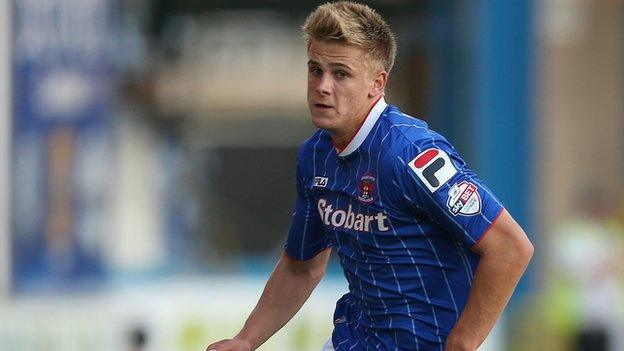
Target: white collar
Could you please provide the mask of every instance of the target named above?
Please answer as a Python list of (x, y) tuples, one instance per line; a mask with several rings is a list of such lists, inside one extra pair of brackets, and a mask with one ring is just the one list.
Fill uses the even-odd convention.
[(364, 122), (358, 131), (349, 143), (337, 156), (343, 157), (347, 156), (354, 152), (364, 141), (370, 132), (380, 116), (387, 106), (383, 96), (375, 103)]

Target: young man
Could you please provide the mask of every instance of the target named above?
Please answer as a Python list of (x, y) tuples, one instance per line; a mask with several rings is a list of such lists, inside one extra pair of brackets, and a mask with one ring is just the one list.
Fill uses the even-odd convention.
[(532, 255), (533, 248), (523, 231), (486, 187), (466, 165), (446, 139), (429, 129), (423, 121), (408, 116), (384, 101), (383, 95), (396, 52), (394, 36), (382, 18), (367, 6), (348, 2), (321, 5), (308, 18), (304, 26), (308, 49), (308, 103), (313, 123), (320, 129), (300, 147), (297, 164), (297, 196), (291, 229), (282, 255), (258, 303), (237, 336), (210, 345), (206, 350), (229, 351), (253, 351), (290, 320), (307, 299), (324, 274), (331, 248), (337, 251), (349, 285), (349, 292), (337, 302), (334, 318), (334, 331), (324, 350), (424, 350), (454, 351), (475, 350), (483, 342), (503, 310)]

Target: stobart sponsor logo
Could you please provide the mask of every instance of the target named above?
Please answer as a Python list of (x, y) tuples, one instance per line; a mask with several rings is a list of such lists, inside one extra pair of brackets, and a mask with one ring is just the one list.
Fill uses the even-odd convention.
[(377, 231), (387, 231), (389, 228), (386, 222), (388, 217), (385, 213), (379, 212), (374, 215), (370, 215), (352, 212), (352, 205), (350, 204), (347, 210), (334, 209), (332, 204), (328, 204), (326, 200), (322, 198), (318, 200), (318, 210), (322, 220), (325, 225), (330, 225), (339, 228), (352, 229), (364, 232), (370, 232), (376, 226)]

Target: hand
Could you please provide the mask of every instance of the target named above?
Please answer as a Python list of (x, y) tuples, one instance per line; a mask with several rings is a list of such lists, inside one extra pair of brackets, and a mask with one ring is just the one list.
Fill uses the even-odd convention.
[(209, 345), (205, 351), (253, 351), (250, 343), (244, 340), (240, 339), (232, 338), (234, 339), (225, 339)]

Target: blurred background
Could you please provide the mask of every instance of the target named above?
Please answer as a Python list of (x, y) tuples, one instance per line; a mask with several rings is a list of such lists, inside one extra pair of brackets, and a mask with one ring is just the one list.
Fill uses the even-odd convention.
[[(236, 334), (255, 302), (281, 250), (288, 228), (294, 196), (294, 166), (297, 147), (313, 132), (306, 105), (306, 51), (300, 28), (307, 14), (321, 1), (189, 0), (0, 0), (0, 350), (202, 350), (209, 342)], [(481, 350), (624, 350), (624, 41), (624, 0), (447, 1), (443, 0), (380, 0), (367, 2), (385, 17), (397, 35), (399, 49), (386, 100), (428, 123), (450, 139), (469, 164), (487, 182), (532, 238), (537, 252), (501, 322)], [(326, 277), (300, 314), (260, 350), (318, 350), (330, 334), (334, 302), (347, 290), (338, 262), (334, 260)]]

